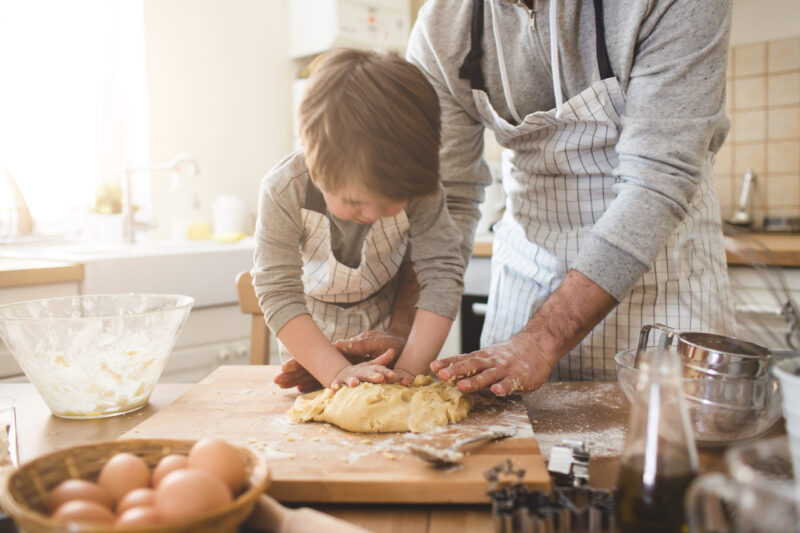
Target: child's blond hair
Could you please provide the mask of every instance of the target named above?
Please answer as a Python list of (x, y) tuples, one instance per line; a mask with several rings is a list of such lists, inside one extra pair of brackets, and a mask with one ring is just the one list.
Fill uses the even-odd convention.
[(437, 93), (419, 69), (395, 54), (341, 48), (328, 51), (310, 76), (298, 114), (299, 132), (311, 178), (316, 185), (330, 192), (340, 191), (344, 186), (353, 184), (389, 200), (405, 200), (433, 193), (439, 185), (440, 109)]

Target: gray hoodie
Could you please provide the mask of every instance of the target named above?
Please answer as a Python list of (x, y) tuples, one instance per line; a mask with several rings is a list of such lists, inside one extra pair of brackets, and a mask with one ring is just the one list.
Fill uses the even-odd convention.
[[(615, 188), (617, 196), (595, 226), (571, 267), (583, 273), (620, 301), (650, 266), (686, 212), (699, 184), (708, 153), (718, 151), (730, 127), (724, 112), (725, 82), (731, 7), (730, 0), (604, 0), (605, 38), (613, 70), (626, 94), (626, 106), (622, 114), (620, 138), (616, 146), (619, 164), (613, 172), (619, 181)], [(490, 182), (489, 170), (483, 159), (483, 130), (467, 80), (458, 78), (458, 71), (470, 47), (471, 2), (467, 0), (428, 0), (421, 10), (409, 43), (408, 58), (426, 73), (439, 94), (442, 110), (443, 138), (440, 166), (450, 213), (462, 232), (462, 254), (469, 257), (485, 186)], [(482, 69), (490, 102), (507, 121), (514, 122), (504, 97), (494, 39), (490, 1), (495, 1), (513, 101), (520, 115), (555, 108), (551, 74), (548, 13), (550, 0), (534, 0), (534, 10), (503, 0), (485, 0)], [(594, 11), (591, 0), (558, 0), (559, 54), (564, 100), (576, 95), (599, 79), (596, 56)]]

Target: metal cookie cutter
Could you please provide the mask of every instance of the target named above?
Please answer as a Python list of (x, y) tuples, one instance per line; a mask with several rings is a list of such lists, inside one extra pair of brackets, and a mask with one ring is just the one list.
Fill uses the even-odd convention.
[(582, 486), (587, 485), (589, 480), (589, 453), (584, 442), (573, 440), (564, 440), (561, 445), (552, 447), (548, 464), (548, 470), (552, 477), (554, 483), (557, 487)]
[(511, 461), (507, 459), (484, 474), (490, 484), (487, 494), (491, 497), (494, 533), (565, 533), (569, 532), (594, 533), (610, 533), (615, 531), (613, 511), (614, 492), (587, 487), (589, 454), (584, 443), (579, 441), (565, 441), (552, 449), (548, 468), (553, 478), (553, 490), (551, 494), (530, 490), (521, 482), (526, 472), (521, 469), (515, 470)]

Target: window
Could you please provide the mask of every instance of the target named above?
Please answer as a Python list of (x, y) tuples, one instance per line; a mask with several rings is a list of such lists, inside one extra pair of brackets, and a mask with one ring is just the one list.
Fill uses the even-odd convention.
[[(141, 0), (26, 0), (0, 3), (0, 167), (6, 168), (14, 178), (35, 220), (37, 234), (61, 234), (78, 230), (85, 216), (93, 206), (96, 186), (106, 183), (118, 183), (124, 163), (149, 161), (148, 130), (142, 4)], [(150, 196), (149, 182), (136, 184), (134, 202), (145, 206)], [(0, 209), (9, 208), (12, 200), (1, 194)]]

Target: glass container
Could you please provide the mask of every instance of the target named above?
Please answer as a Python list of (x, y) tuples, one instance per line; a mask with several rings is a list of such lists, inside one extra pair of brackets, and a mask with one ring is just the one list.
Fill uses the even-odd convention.
[(683, 507), (684, 494), (689, 484), (698, 474), (698, 461), (695, 443), (681, 380), (682, 374), (681, 362), (677, 353), (666, 349), (665, 338), (658, 349), (645, 351), (639, 362), (640, 370), (630, 417), (629, 430), (620, 463), (617, 500), (615, 508), (617, 529), (622, 533), (643, 532), (666, 533), (687, 531)]

